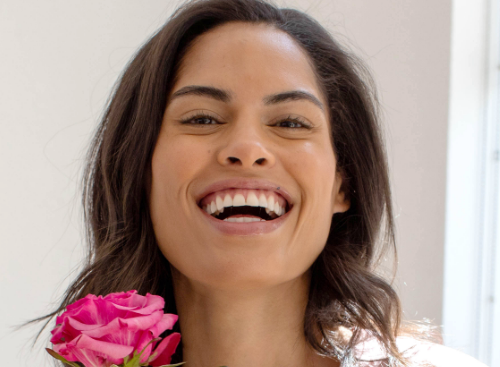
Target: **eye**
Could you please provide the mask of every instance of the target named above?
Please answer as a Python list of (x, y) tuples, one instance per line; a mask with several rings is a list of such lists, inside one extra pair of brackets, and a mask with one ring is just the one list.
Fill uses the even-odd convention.
[(198, 113), (198, 114), (186, 118), (180, 119), (180, 123), (186, 125), (216, 125), (221, 123), (216, 119), (216, 118), (205, 113)]
[(311, 129), (312, 127), (310, 124), (300, 118), (296, 117), (288, 116), (288, 117), (277, 122), (274, 126), (281, 127), (288, 129)]

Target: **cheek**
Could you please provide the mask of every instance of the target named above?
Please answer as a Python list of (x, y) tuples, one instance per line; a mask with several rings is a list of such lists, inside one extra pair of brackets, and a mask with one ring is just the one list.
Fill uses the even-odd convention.
[(166, 134), (159, 139), (154, 151), (152, 159), (152, 200), (156, 193), (171, 197), (180, 194), (182, 186), (189, 182), (200, 168), (207, 165), (206, 159), (208, 159), (210, 153), (204, 145), (186, 136), (178, 136), (169, 138)]
[(152, 157), (152, 176), (150, 198), (149, 202), (151, 217), (157, 238), (163, 242), (170, 240), (175, 231), (171, 231), (172, 227), (176, 228), (176, 222), (180, 221), (179, 215), (189, 212), (189, 205), (187, 193), (187, 188), (199, 171), (208, 165), (206, 161), (209, 156), (203, 146), (187, 136), (174, 136), (170, 137), (166, 134), (162, 134), (159, 138)]
[(313, 257), (317, 256), (322, 250), (326, 242), (330, 229), (333, 212), (333, 208), (332, 204), (333, 200), (332, 194), (335, 183), (335, 177), (336, 163), (332, 148), (328, 143), (320, 144), (304, 143), (300, 150), (297, 150), (295, 154), (290, 155), (287, 161), (288, 168), (293, 174), (301, 190), (300, 206), (298, 213), (297, 233), (301, 239), (296, 244), (308, 243), (307, 251), (311, 251)]
[(182, 268), (182, 260), (190, 257), (185, 248), (179, 245), (190, 231), (190, 220), (189, 216), (193, 209), (193, 203), (190, 203), (187, 194), (187, 188), (199, 172), (209, 165), (207, 161), (209, 155), (205, 146), (189, 136), (169, 136), (165, 133), (159, 137), (152, 158), (152, 176), (150, 196), (149, 201), (150, 213), (154, 231), (160, 249), (164, 255), (174, 266)]
[(320, 144), (308, 142), (304, 142), (300, 148), (287, 153), (287, 164), (290, 170), (293, 171), (298, 183), (302, 189), (302, 200), (307, 201), (320, 199), (324, 201), (331, 198), (335, 181), (336, 162), (332, 147), (327, 143)]

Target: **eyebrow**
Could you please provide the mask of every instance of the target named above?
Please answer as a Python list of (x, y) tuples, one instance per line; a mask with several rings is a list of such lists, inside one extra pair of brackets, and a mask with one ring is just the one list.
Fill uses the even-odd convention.
[[(190, 85), (181, 88), (172, 94), (170, 100), (183, 96), (188, 95), (205, 96), (226, 103), (230, 102), (232, 98), (232, 93), (223, 89), (207, 86)], [(324, 111), (324, 107), (320, 100), (312, 94), (308, 92), (297, 90), (293, 90), (265, 96), (263, 100), (265, 105), (272, 105), (290, 101), (303, 100), (311, 102)]]
[(264, 103), (267, 105), (276, 104), (284, 102), (299, 100), (305, 100), (311, 102), (324, 111), (323, 104), (319, 100), (319, 99), (310, 93), (304, 91), (295, 90), (289, 91), (275, 94), (264, 97)]
[(181, 96), (190, 95), (204, 96), (212, 98), (226, 103), (231, 100), (231, 94), (227, 91), (215, 87), (203, 86), (191, 85), (182, 88), (178, 90), (172, 94), (171, 99), (172, 100)]

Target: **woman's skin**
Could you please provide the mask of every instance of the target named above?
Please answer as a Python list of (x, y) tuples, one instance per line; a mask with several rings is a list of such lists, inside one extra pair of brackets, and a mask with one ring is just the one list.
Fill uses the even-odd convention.
[[(303, 320), (307, 299), (310, 278), (308, 270), (325, 245), (333, 213), (346, 211), (350, 206), (341, 190), (342, 178), (336, 170), (336, 161), (331, 142), (327, 103), (318, 85), (307, 55), (290, 36), (267, 25), (242, 23), (229, 23), (214, 29), (197, 38), (184, 58), (168, 101), (160, 133), (152, 158), (152, 177), (149, 198), (152, 222), (160, 249), (172, 265), (174, 291), (184, 346), (184, 359), (189, 367), (252, 367), (339, 366), (337, 361), (319, 356), (307, 343), (303, 334)], [(209, 185), (231, 178), (254, 179), (259, 181), (241, 181), (242, 185), (268, 181), (277, 186), (275, 192), (287, 191), (292, 208), (275, 228), (268, 227), (272, 221), (255, 223), (228, 223), (212, 218), (198, 206)], [(271, 95), (290, 91), (306, 92), (316, 98), (316, 102), (296, 94), (294, 98), (265, 98)], [(193, 93), (183, 87), (200, 86), (216, 88), (228, 92), (208, 95), (206, 89)], [(287, 117), (301, 119), (312, 128), (308, 129)], [(211, 118), (193, 118), (201, 113), (210, 114)]]

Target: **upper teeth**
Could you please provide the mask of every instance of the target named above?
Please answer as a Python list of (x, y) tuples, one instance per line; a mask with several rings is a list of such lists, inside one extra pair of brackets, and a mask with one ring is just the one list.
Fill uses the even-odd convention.
[(278, 201), (272, 195), (267, 198), (263, 192), (259, 192), (249, 191), (246, 200), (242, 194), (236, 194), (233, 199), (229, 194), (217, 194), (215, 200), (205, 206), (204, 209), (209, 215), (217, 215), (223, 212), (225, 208), (230, 207), (248, 206), (259, 207), (263, 207), (270, 216), (273, 212), (277, 216), (282, 216), (285, 212), (285, 207), (280, 205)]

